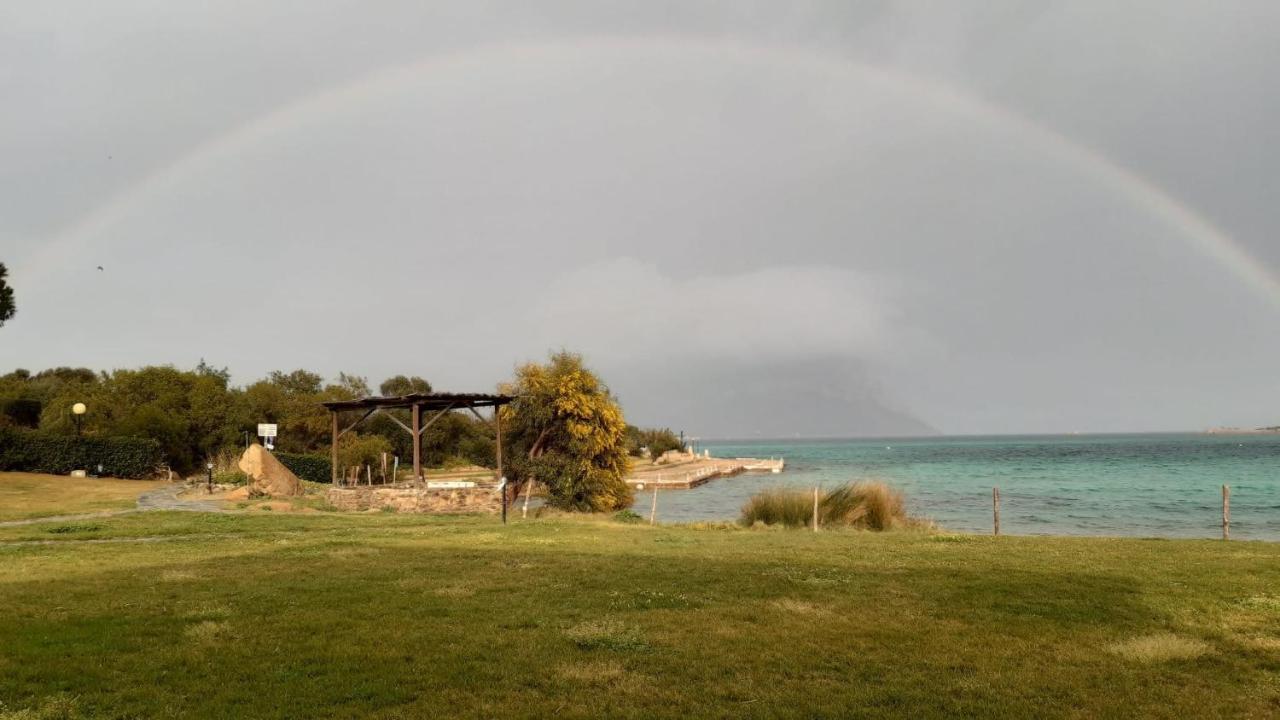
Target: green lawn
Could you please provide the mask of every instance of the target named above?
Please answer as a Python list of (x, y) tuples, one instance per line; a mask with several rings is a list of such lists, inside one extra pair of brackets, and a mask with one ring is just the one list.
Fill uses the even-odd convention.
[(0, 473), (0, 521), (68, 514), (106, 511), (136, 507), (136, 497), (144, 492), (168, 484), (160, 481), (126, 480), (111, 478), (83, 478), (31, 473), (6, 473)]
[(141, 513), (105, 519), (0, 528), (0, 718), (21, 717), (705, 717), (1275, 717), (1280, 714), (1280, 545), (1270, 543), (1032, 538), (651, 527), (600, 520), (544, 519), (503, 527), (492, 519), (386, 515)]

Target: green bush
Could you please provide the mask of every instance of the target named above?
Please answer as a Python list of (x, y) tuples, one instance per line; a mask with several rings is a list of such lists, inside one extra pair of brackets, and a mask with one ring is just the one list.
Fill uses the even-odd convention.
[(321, 483), (332, 483), (332, 465), (330, 460), (327, 456), (312, 454), (302, 454), (275, 452), (274, 456), (287, 468), (301, 479), (312, 482)]
[(355, 468), (360, 469), (362, 477), (364, 466), (379, 468), (383, 453), (391, 454), (392, 450), (391, 443), (386, 439), (377, 435), (362, 435), (353, 433), (345, 436), (338, 443), (339, 450), (338, 457), (341, 468)]
[(0, 428), (0, 471), (37, 472), (64, 475), (78, 469), (97, 473), (99, 464), (103, 475), (125, 478), (143, 478), (154, 474), (163, 461), (159, 443), (152, 439), (115, 437), (77, 437), (11, 428)]
[(38, 427), (42, 410), (42, 405), (40, 401), (31, 399), (1, 399), (0, 404), (0, 415), (7, 419), (10, 424), (21, 427), (34, 428)]
[(214, 482), (221, 485), (247, 485), (250, 481), (249, 476), (243, 472), (238, 470), (230, 470), (232, 471), (215, 472), (213, 480)]
[(617, 512), (613, 515), (613, 519), (618, 522), (632, 524), (643, 522), (644, 518), (642, 516), (630, 509), (625, 509)]

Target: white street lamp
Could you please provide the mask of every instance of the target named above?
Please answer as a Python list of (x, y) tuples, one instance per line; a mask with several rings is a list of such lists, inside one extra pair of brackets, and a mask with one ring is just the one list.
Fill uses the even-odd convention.
[(82, 417), (87, 411), (87, 406), (81, 402), (76, 402), (72, 407), (72, 411), (75, 417), (78, 438), (81, 434)]

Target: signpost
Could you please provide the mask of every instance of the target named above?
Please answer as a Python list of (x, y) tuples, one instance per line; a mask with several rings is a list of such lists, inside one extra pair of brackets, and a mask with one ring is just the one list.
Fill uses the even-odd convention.
[(265, 447), (270, 450), (274, 450), (274, 440), (277, 436), (277, 424), (273, 423), (259, 423), (257, 426), (257, 435), (263, 438)]

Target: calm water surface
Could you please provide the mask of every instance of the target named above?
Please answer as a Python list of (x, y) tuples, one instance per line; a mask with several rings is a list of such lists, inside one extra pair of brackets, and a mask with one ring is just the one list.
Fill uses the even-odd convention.
[[(1280, 435), (1228, 436), (1161, 434), (1051, 437), (1047, 436), (856, 440), (762, 441), (705, 443), (712, 455), (722, 457), (785, 457), (789, 468), (782, 475), (747, 475), (717, 480), (693, 490), (664, 492), (659, 495), (659, 519), (665, 522), (736, 519), (748, 496), (767, 487), (834, 485), (850, 480), (883, 479), (905, 492), (910, 513), (930, 517), (949, 530), (991, 532), (991, 487), (1001, 487), (1003, 532), (1014, 534), (1114, 535), (1170, 537), (1221, 537), (1221, 484), (1231, 485), (1232, 538), (1280, 540)], [(635, 505), (647, 517), (652, 496), (642, 493)]]

